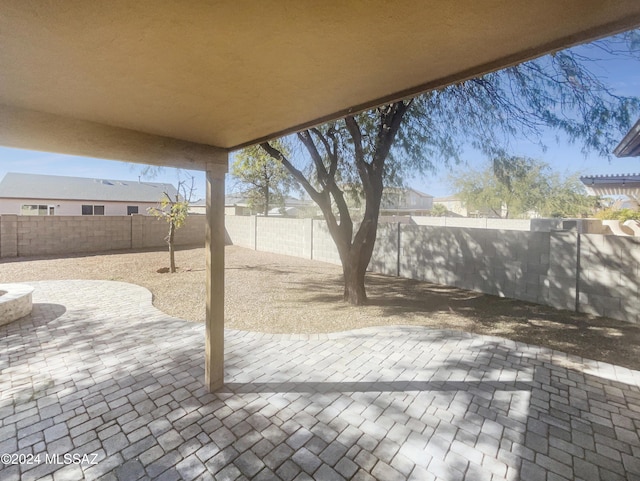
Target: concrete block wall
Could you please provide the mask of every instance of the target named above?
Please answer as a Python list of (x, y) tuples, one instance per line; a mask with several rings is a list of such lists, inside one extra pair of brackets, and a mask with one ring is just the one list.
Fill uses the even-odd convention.
[(578, 247), (579, 234), (575, 232), (551, 232), (549, 236), (550, 242), (549, 253), (550, 259), (548, 272), (543, 278), (546, 290), (541, 303), (560, 309), (575, 310), (576, 304), (578, 265)]
[[(397, 262), (398, 256), (398, 223), (384, 223), (379, 225), (374, 249), (369, 267), (371, 271), (382, 274), (395, 276), (398, 272)], [(334, 264), (341, 265), (339, 254), (325, 221), (313, 220), (313, 259)], [(354, 224), (354, 233), (358, 231), (359, 223)]]
[(548, 232), (569, 230), (583, 234), (606, 234), (608, 229), (603, 225), (603, 221), (598, 219), (581, 219), (544, 218), (530, 219), (530, 231), (537, 231)]
[(0, 217), (0, 257), (14, 257), (18, 256), (18, 239), (17, 235), (18, 229), (18, 215), (4, 215)]
[(282, 218), (256, 217), (256, 250), (270, 252), (299, 257), (311, 258), (311, 250), (308, 246), (311, 241), (311, 219), (298, 219)]
[(245, 216), (225, 215), (225, 228), (233, 244), (243, 247), (254, 249), (256, 248), (255, 240), (256, 216)]
[(131, 216), (131, 232), (130, 236), (131, 248), (140, 248), (144, 245), (145, 227), (145, 222), (142, 216), (137, 215)]
[(150, 248), (167, 246), (165, 238), (168, 236), (169, 225), (164, 219), (154, 218), (152, 222), (147, 223), (143, 221), (143, 227), (141, 243), (140, 245), (132, 246), (134, 248)]
[(640, 239), (636, 237), (623, 237), (607, 235), (587, 234), (581, 236), (580, 245), (579, 310), (595, 315), (627, 320), (640, 323)]
[[(180, 246), (205, 246), (206, 224), (206, 216), (201, 214), (188, 215), (184, 225), (176, 232), (176, 244)], [(168, 234), (168, 224), (164, 222), (167, 232)]]
[(375, 246), (369, 266), (370, 271), (391, 276), (399, 276), (399, 243), (402, 232), (401, 228), (407, 227), (399, 223), (386, 223), (378, 226)]
[(507, 219), (491, 218), (487, 218), (485, 224), (485, 228), (490, 229), (514, 230), (521, 231), (531, 231), (531, 220), (527, 219)]
[[(111, 250), (144, 248), (165, 246), (168, 227), (166, 221), (147, 216), (29, 216), (1, 215), (0, 220), (0, 257), (33, 256), (84, 253)], [(205, 216), (190, 216), (183, 227), (176, 232), (176, 245), (204, 245), (205, 231)]]
[(415, 225), (434, 226), (446, 226), (447, 217), (414, 216), (411, 216), (411, 220)]
[(418, 216), (412, 216), (411, 219), (416, 225), (435, 226), (450, 227), (466, 227), (471, 228), (494, 229), (525, 231), (531, 230), (531, 220), (527, 219), (511, 219), (489, 218), (474, 218), (452, 217), (440, 217)]
[(489, 229), (514, 230), (519, 231), (541, 231), (546, 232), (560, 230), (576, 230), (580, 233), (593, 233), (602, 234), (606, 233), (601, 221), (597, 219), (512, 219), (488, 218), (433, 217), (422, 216), (411, 216), (411, 222), (417, 225), (424, 225), (448, 227), (463, 227)]
[[(325, 222), (320, 220), (246, 216), (225, 216), (225, 226), (232, 243), (239, 246), (252, 248), (256, 250), (300, 257), (340, 265), (341, 261), (336, 247)], [(385, 223), (379, 225), (373, 256), (369, 267), (372, 271), (389, 275), (398, 275), (398, 224)], [(357, 223), (354, 227), (354, 233), (358, 227)]]
[[(129, 216), (142, 223), (141, 238), (136, 239), (140, 244), (132, 243), (131, 249), (162, 247), (167, 245), (166, 239), (169, 232), (169, 225), (167, 221), (159, 218), (144, 216)], [(192, 215), (187, 217), (184, 225), (175, 231), (175, 242), (176, 246), (198, 245), (204, 246), (205, 241), (206, 217), (203, 215)]]
[(302, 258), (313, 259), (313, 237), (315, 220), (311, 219), (298, 219), (303, 221), (302, 226)]
[(333, 264), (341, 265), (341, 263), (337, 248), (329, 232), (329, 230), (325, 221), (313, 221), (313, 254), (312, 259)]
[(400, 248), (400, 276), (463, 288), (505, 297), (510, 297), (539, 303), (544, 300), (543, 277), (548, 269), (549, 234), (511, 231), (485, 230), (466, 228), (446, 228), (423, 226), (402, 226)]
[(465, 217), (457, 218), (454, 217), (450, 218), (445, 218), (445, 222), (444, 226), (449, 227), (455, 227), (478, 228), (486, 228), (487, 220), (489, 219), (483, 218), (463, 218)]
[[(413, 225), (387, 223), (379, 226), (375, 248), (369, 268), (374, 272), (433, 282), (510, 298), (634, 322), (640, 321), (640, 238), (582, 234), (577, 231), (525, 231)], [(340, 259), (325, 222), (305, 219), (259, 218), (256, 224), (250, 224), (252, 217), (234, 218), (226, 217), (228, 231), (234, 244), (247, 246), (251, 243), (242, 237), (257, 238), (256, 249), (308, 258), (340, 265)]]
[(131, 247), (131, 220), (125, 216), (103, 216), (18, 216), (18, 256), (32, 256), (45, 255), (82, 253), (116, 249), (126, 249)]

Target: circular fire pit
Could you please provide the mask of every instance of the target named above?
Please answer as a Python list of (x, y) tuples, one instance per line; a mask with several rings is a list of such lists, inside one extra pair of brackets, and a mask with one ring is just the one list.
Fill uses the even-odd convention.
[(3, 325), (30, 314), (32, 310), (32, 294), (34, 290), (32, 286), (21, 284), (0, 284), (0, 325)]

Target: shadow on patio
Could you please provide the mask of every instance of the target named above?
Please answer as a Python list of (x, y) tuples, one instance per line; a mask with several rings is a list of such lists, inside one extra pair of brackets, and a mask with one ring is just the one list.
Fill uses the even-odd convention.
[(148, 291), (133, 285), (100, 281), (55, 281), (37, 283), (37, 302), (47, 302), (52, 315), (39, 323), (30, 317), (0, 329), (2, 351), (0, 452), (33, 454), (97, 454), (98, 464), (0, 465), (0, 477), (4, 479), (38, 479), (51, 473), (89, 479), (265, 479), (350, 479), (368, 474), (377, 479), (534, 479), (547, 473), (570, 479), (596, 473), (602, 480), (639, 476), (640, 373), (501, 339), (414, 327), (373, 328), (321, 336), (275, 335), (230, 331), (226, 333), (226, 387), (215, 394), (208, 393), (203, 384), (203, 326), (168, 317), (151, 307)]

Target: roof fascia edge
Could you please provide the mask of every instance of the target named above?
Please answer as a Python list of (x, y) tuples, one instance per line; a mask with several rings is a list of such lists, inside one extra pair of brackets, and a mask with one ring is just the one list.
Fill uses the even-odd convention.
[(162, 136), (150, 134), (144, 132), (32, 110), (0, 104), (0, 145), (8, 147), (137, 163), (204, 171), (215, 165), (226, 172), (228, 165), (228, 149)]
[(625, 136), (613, 152), (617, 157), (624, 157), (633, 156), (635, 151), (640, 143), (640, 120), (638, 120)]

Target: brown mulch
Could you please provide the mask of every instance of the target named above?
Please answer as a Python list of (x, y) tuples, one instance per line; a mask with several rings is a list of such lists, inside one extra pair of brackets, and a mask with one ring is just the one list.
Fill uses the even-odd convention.
[[(322, 333), (385, 325), (419, 325), (437, 329), (455, 329), (474, 333), (498, 336), (640, 370), (640, 325), (591, 316), (424, 282), (378, 275), (367, 275), (367, 286), (370, 303), (366, 306), (349, 306), (342, 301), (341, 267), (324, 263), (229, 246), (226, 250), (226, 326), (233, 329), (278, 333)], [(168, 253), (164, 251), (114, 252), (92, 255), (51, 258), (3, 259), (0, 263), (0, 282), (64, 279), (99, 279), (129, 282), (146, 287), (153, 293), (155, 306), (170, 315), (201, 323), (205, 315), (205, 263), (204, 248), (177, 250), (176, 257), (179, 272), (172, 274), (162, 272), (168, 264)]]

